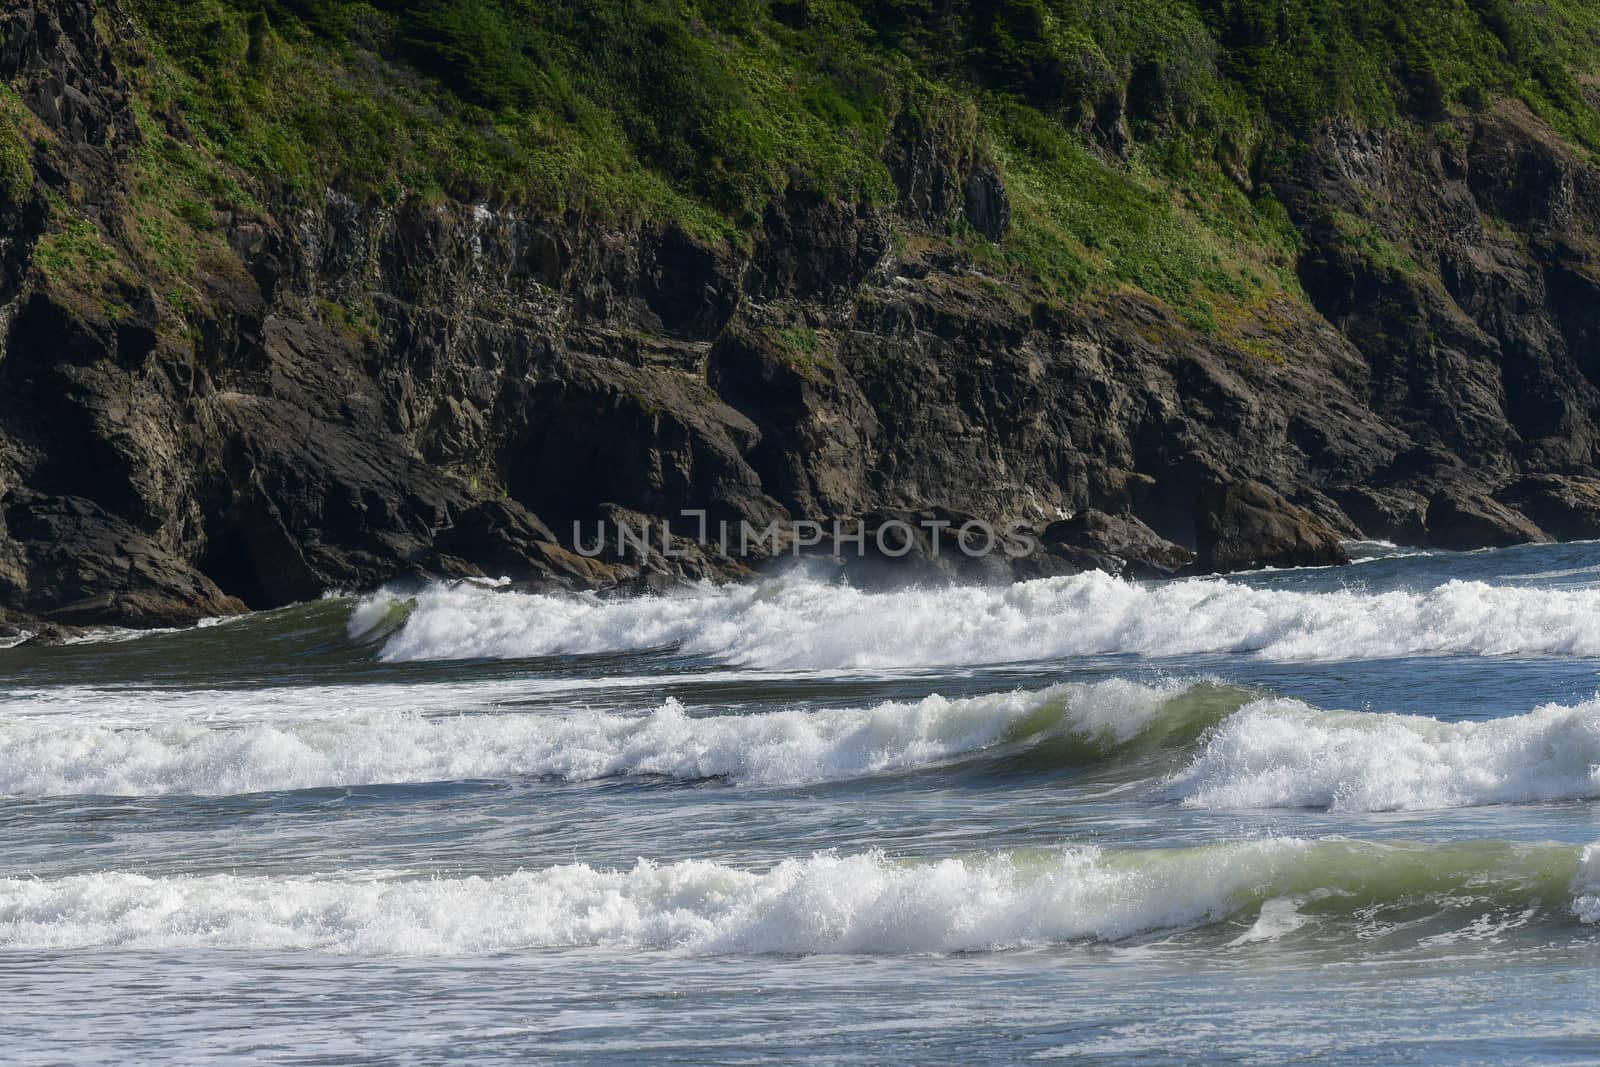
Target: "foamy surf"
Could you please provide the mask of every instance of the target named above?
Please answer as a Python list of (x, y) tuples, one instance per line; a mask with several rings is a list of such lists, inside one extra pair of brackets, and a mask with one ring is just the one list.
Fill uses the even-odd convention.
[(504, 712), (444, 715), (376, 711), (369, 701), (383, 698), (414, 709), (427, 697), (389, 691), (353, 705), (347, 689), (339, 718), (303, 719), (317, 697), (293, 691), (268, 692), (254, 710), (265, 721), (221, 727), (176, 719), (132, 728), (45, 718), (0, 723), (0, 793), (15, 795), (94, 795), (235, 794), (339, 786), (533, 777), (577, 781), (626, 776), (657, 776), (683, 780), (724, 779), (750, 785), (792, 785), (905, 771), (988, 752), (1026, 752), (1060, 765), (1095, 762), (1125, 751), (1185, 743), (1250, 698), (1247, 691), (1205, 683), (1146, 684), (1111, 680), (953, 699), (937, 696), (860, 708), (795, 709), (748, 714), (693, 715), (674, 698), (643, 714), (571, 709), (555, 713)]
[(669, 648), (744, 666), (830, 670), (997, 663), (1105, 654), (1169, 657), (1216, 653), (1243, 653), (1274, 661), (1369, 659), (1423, 654), (1600, 656), (1600, 589), (1548, 590), (1454, 580), (1422, 592), (1306, 591), (1258, 588), (1217, 578), (1141, 585), (1095, 572), (999, 587), (958, 587), (874, 593), (794, 575), (753, 584), (631, 599), (521, 594), (463, 584), (434, 586), (417, 593), (403, 622), (394, 616), (399, 599), (384, 592), (357, 603), (349, 623), (352, 637), (366, 636), (384, 618), (396, 626), (381, 646), (385, 661), (515, 658)]
[(1443, 722), (1429, 717), (1320, 710), (1290, 698), (1253, 702), (1224, 720), (1211, 734), (1196, 758), (1169, 781), (1167, 789), (1190, 806), (1214, 808), (1318, 807), (1344, 811), (1426, 810), (1493, 804), (1600, 797), (1600, 698), (1574, 707), (1547, 705), (1525, 714), (1474, 722)]
[(1273, 839), (1200, 848), (1113, 852), (1088, 847), (905, 863), (876, 853), (788, 860), (762, 872), (695, 860), (603, 871), (581, 863), (487, 878), (295, 878), (221, 874), (154, 878), (116, 871), (48, 879), (0, 879), (0, 945), (12, 950), (113, 949), (168, 951), (200, 948), (374, 956), (487, 954), (576, 947), (694, 953), (929, 953), (990, 950), (1077, 941), (1113, 941), (1220, 925), (1235, 948), (1277, 939), (1311, 924), (1342, 923), (1373, 929), (1388, 918), (1444, 920), (1452, 931), (1504, 909), (1545, 924), (1595, 922), (1600, 861), (1594, 848), (1483, 843), (1434, 847), (1331, 840)]
[(272, 686), (226, 689), (173, 688), (148, 686), (62, 686), (43, 688), (16, 688), (0, 695), (0, 724), (64, 722), (76, 725), (143, 726), (166, 723), (220, 725), (326, 720), (388, 713), (398, 708), (419, 713), (485, 710), (503, 702), (543, 692), (585, 688), (583, 683), (552, 683), (523, 679), (455, 684), (407, 684)]
[(1154, 782), (1154, 795), (1209, 809), (1321, 808), (1349, 812), (1423, 810), (1600, 797), (1600, 698), (1572, 707), (1555, 705), (1479, 722), (1445, 722), (1421, 716), (1328, 710), (1209, 681), (1173, 680), (1154, 684), (1111, 679), (957, 698), (939, 696), (861, 706), (698, 712), (671, 698), (644, 710), (518, 709), (526, 681), (485, 682), (473, 687), (288, 688), (224, 693), (124, 692), (132, 707), (103, 696), (96, 715), (81, 718), (70, 710), (95, 699), (96, 691), (73, 692), (45, 711), (16, 695), (34, 714), (0, 721), (0, 794), (16, 796), (111, 795), (229, 795), (333, 787), (477, 780), (542, 779), (574, 782), (634, 776), (776, 787), (865, 778), (944, 767), (964, 773), (1031, 773), (1123, 764)]

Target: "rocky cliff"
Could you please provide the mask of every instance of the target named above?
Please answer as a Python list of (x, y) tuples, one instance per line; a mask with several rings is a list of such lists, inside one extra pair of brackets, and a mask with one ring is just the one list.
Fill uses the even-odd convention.
[[(160, 56), (139, 51), (144, 26), (115, 1), (25, 0), (0, 13), (0, 75), (9, 148), (0, 151), (0, 603), (16, 619), (158, 626), (416, 575), (502, 574), (574, 588), (630, 587), (657, 574), (734, 577), (756, 562), (702, 546), (673, 561), (575, 552), (572, 523), (705, 510), (714, 522), (943, 516), (1030, 525), (1043, 545), (1015, 573), (1062, 573), (1083, 565), (1181, 567), (1188, 547), (1213, 567), (1336, 558), (1338, 535), (1453, 547), (1600, 536), (1600, 172), (1591, 156), (1514, 98), (1404, 126), (1327, 120), (1286, 163), (1235, 180), (1280, 202), (1297, 236), (1290, 287), (1243, 300), (1206, 323), (1130, 284), (1057, 299), (983, 254), (1010, 241), (1014, 190), (985, 144), (903, 114), (886, 134), (881, 157), (895, 193), (886, 204), (829, 195), (795, 172), (734, 241), (674, 223), (448, 197), (359, 198), (331, 185), (292, 197), (212, 158), (181, 107), (153, 111), (141, 86)], [(1114, 136), (1095, 148), (1115, 167)]]

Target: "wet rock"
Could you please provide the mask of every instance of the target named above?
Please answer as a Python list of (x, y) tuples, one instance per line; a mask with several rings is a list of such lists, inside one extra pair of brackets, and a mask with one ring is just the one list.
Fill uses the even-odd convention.
[(31, 631), (19, 622), (12, 621), (6, 613), (0, 611), (0, 645), (9, 644), (20, 640), (29, 635)]
[(75, 638), (81, 637), (90, 632), (88, 627), (64, 625), (42, 621), (33, 631), (28, 631), (26, 639), (22, 642), (20, 647), (37, 648), (47, 648), (63, 646)]
[(452, 525), (436, 537), (433, 548), (443, 570), (453, 565), (449, 560), (469, 561), (476, 573), (520, 581), (553, 576), (545, 564), (539, 546), (556, 543), (556, 537), (541, 520), (516, 502), (503, 499), (481, 501), (457, 516)]
[[(857, 518), (839, 522), (846, 535), (862, 534), (862, 544), (844, 543), (837, 558), (848, 581), (864, 588), (893, 588), (911, 584), (1006, 581), (1011, 579), (1011, 557), (1006, 554), (1004, 531), (968, 513), (937, 507), (920, 509), (877, 508)], [(832, 526), (828, 523), (819, 551), (832, 551)]]
[(15, 607), (51, 622), (68, 625), (108, 624), (135, 627), (177, 626), (192, 623), (202, 618), (238, 614), (246, 605), (222, 592), (210, 579), (126, 522), (110, 514), (93, 502), (73, 497), (52, 497), (16, 490), (3, 500), (5, 523), (11, 539), (26, 559), (28, 580), (26, 587), (11, 594)]
[(1515, 509), (1546, 533), (1560, 540), (1587, 540), (1600, 538), (1600, 479), (1557, 475), (1536, 475), (1516, 481), (1495, 494), (1497, 501)]
[(572, 528), (572, 542), (575, 552), (558, 545), (539, 544), (538, 549), (546, 564), (579, 580), (587, 580), (595, 586), (635, 585), (641, 576), (653, 574), (664, 580), (689, 582), (747, 575), (749, 569), (725, 556), (716, 535), (708, 529), (706, 540), (702, 541), (698, 523), (680, 521), (677, 525), (668, 519), (612, 504), (600, 506), (595, 522), (575, 522)]
[(1430, 499), (1427, 515), (1427, 544), (1437, 547), (1462, 550), (1485, 547), (1499, 547), (1527, 543), (1548, 542), (1552, 538), (1524, 515), (1484, 494), (1458, 490), (1445, 490)]
[(1384, 490), (1361, 487), (1347, 487), (1339, 493), (1338, 502), (1347, 514), (1369, 538), (1405, 545), (1423, 545), (1426, 541), (1427, 498), (1417, 492), (1405, 490)]
[(1214, 486), (1203, 492), (1196, 504), (1195, 516), (1199, 568), (1206, 572), (1225, 572), (1271, 567), (1314, 566), (1349, 563), (1349, 558), (1335, 530), (1311, 513), (1256, 482), (1234, 482)]
[(1193, 565), (1196, 553), (1163, 538), (1132, 516), (1117, 516), (1091, 509), (1085, 509), (1071, 518), (1045, 526), (1039, 538), (1046, 552), (1071, 561), (1081, 567), (1100, 569), (1117, 576), (1139, 579), (1169, 577)]
[(598, 590), (623, 583), (635, 577), (637, 570), (606, 563), (569, 550), (559, 543), (555, 534), (534, 514), (512, 500), (502, 498), (483, 501), (464, 512), (437, 539), (424, 571), (447, 576), (507, 578), (523, 589)]

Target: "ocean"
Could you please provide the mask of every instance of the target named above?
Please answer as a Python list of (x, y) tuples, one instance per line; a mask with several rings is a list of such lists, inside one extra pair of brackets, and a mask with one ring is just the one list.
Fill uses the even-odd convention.
[(1600, 1063), (1600, 543), (1432, 554), (1361, 543), (1353, 565), (1146, 584), (1090, 574), (1011, 585), (861, 592), (798, 569), (745, 585), (630, 599), (541, 596), (469, 584), (351, 595), (170, 632), (101, 632), (62, 646), (0, 649), (0, 1058), (17, 1062), (649, 1062)]

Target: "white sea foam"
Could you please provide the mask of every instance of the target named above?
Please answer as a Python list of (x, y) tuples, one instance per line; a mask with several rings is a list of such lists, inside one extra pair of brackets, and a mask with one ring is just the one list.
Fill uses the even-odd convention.
[(1573, 911), (1582, 922), (1590, 924), (1600, 924), (1600, 845), (1589, 845), (1584, 848), (1580, 859), (1579, 872), (1575, 877), (1573, 883), (1574, 900)]
[(1148, 684), (1118, 679), (954, 698), (938, 696), (859, 707), (696, 713), (673, 698), (642, 710), (569, 707), (565, 702), (527, 709), (529, 679), (446, 685), (281, 688), (208, 692), (117, 690), (24, 691), (0, 703), (0, 794), (19, 796), (96, 795), (221, 795), (326, 787), (484, 779), (545, 778), (578, 781), (625, 776), (659, 776), (689, 781), (716, 778), (762, 787), (848, 780), (984, 756), (1020, 756), (1037, 766), (1097, 763), (1159, 748), (1180, 759), (1191, 743), (1199, 745), (1161, 789), (1189, 806), (1208, 808), (1324, 807), (1344, 811), (1415, 810), (1600, 796), (1600, 700), (1479, 722), (1448, 722), (1417, 716), (1322, 710), (1289, 698), (1255, 699), (1249, 691), (1191, 680)]
[(1546, 705), (1526, 714), (1478, 722), (1446, 722), (1418, 716), (1320, 710), (1289, 698), (1254, 702), (1231, 715), (1215, 729), (1193, 761), (1169, 781), (1168, 789), (1190, 806), (1216, 808), (1324, 807), (1345, 811), (1420, 810), (1515, 802), (1600, 797), (1600, 699), (1573, 707)]
[(1385, 539), (1345, 541), (1344, 546), (1353, 563), (1364, 563), (1410, 557), (1436, 555), (1435, 550), (1399, 545)]
[(16, 688), (0, 695), (0, 723), (66, 721), (77, 725), (138, 726), (164, 723), (219, 725), (268, 721), (275, 723), (355, 717), (404, 709), (421, 713), (479, 710), (542, 690), (538, 679), (456, 683), (278, 686), (220, 689), (177, 688), (137, 685), (105, 686), (67, 686)]
[[(1258, 588), (1218, 578), (1141, 586), (1095, 572), (999, 587), (961, 587), (873, 593), (796, 576), (678, 595), (617, 599), (517, 594), (464, 585), (430, 587), (418, 594), (408, 618), (384, 643), (382, 655), (387, 661), (531, 657), (672, 647), (746, 666), (828, 669), (995, 663), (1106, 653), (1172, 656), (1232, 652), (1285, 661), (1375, 658), (1423, 653), (1600, 655), (1600, 589), (1550, 590), (1453, 581), (1423, 592), (1303, 591)], [(352, 615), (351, 634), (363, 634), (396, 603), (388, 593), (363, 600)]]
[[(221, 728), (197, 722), (163, 721), (132, 728), (51, 718), (0, 723), (0, 793), (15, 795), (98, 795), (229, 794), (350, 785), (522, 777), (586, 780), (625, 775), (657, 775), (689, 780), (718, 777), (765, 786), (845, 779), (920, 767), (991, 748), (1022, 731), (1094, 745), (1124, 744), (1149, 727), (1186, 686), (1112, 680), (954, 699), (934, 695), (915, 702), (887, 702), (871, 707), (692, 716), (673, 698), (647, 714), (576, 710), (559, 713), (500, 713), (434, 716), (350, 706), (351, 690), (340, 692), (342, 717), (303, 719), (312, 702), (287, 690), (255, 708), (266, 721)], [(397, 686), (387, 697), (415, 710), (419, 700)]]
[[(1281, 937), (1316, 919), (1390, 905), (1462, 910), (1473, 918), (1495, 903), (1571, 898), (1569, 915), (1591, 922), (1592, 869), (1574, 848), (1479, 845), (1455, 850), (1277, 839), (1202, 848), (1112, 853), (1090, 848), (907, 864), (875, 853), (790, 860), (762, 872), (695, 860), (609, 871), (576, 864), (497, 877), (395, 880), (381, 877), (302, 878), (223, 875), (154, 878), (128, 873), (97, 873), (46, 880), (0, 879), (0, 946), (13, 949), (117, 948), (164, 951), (221, 948), (379, 956), (477, 954), (573, 947), (706, 953), (909, 953), (977, 950), (1081, 940), (1112, 940), (1230, 921), (1242, 944)], [(1299, 908), (1270, 903), (1298, 896)]]
[[(216, 725), (337, 719), (404, 711), (432, 715), (510, 708), (525, 705), (635, 699), (638, 691), (653, 693), (662, 689), (663, 677), (647, 675), (551, 676), (430, 682), (260, 686), (202, 689), (146, 685), (48, 686), (17, 688), (0, 694), (0, 721), (59, 720), (114, 726), (138, 726), (168, 722)], [(760, 681), (770, 683), (814, 677), (810, 672), (709, 670), (672, 676), (671, 681), (690, 684)]]

